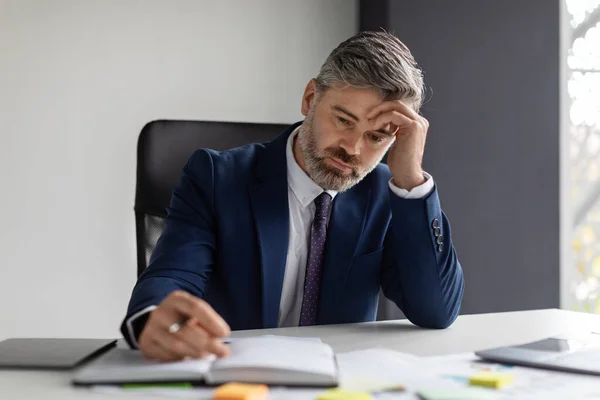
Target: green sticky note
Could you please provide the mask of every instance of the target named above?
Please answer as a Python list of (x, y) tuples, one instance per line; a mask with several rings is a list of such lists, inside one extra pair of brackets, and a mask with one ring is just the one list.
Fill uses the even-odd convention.
[(168, 389), (193, 389), (193, 385), (190, 383), (149, 383), (145, 384), (141, 383), (139, 384), (128, 384), (122, 385), (122, 388), (130, 390), (143, 389), (161, 388)]
[(483, 389), (469, 388), (447, 388), (445, 389), (439, 389), (425, 390), (418, 392), (419, 397), (424, 400), (486, 400), (495, 398), (493, 394)]

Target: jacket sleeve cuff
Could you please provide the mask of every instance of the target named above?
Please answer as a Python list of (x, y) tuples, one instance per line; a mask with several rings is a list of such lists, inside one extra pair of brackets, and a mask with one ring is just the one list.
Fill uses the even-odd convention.
[(127, 319), (125, 323), (125, 329), (123, 333), (127, 336), (125, 338), (132, 349), (139, 349), (138, 343), (138, 339), (144, 327), (150, 312), (158, 307), (155, 305), (151, 305), (137, 312)]
[(414, 188), (410, 191), (398, 187), (392, 182), (392, 178), (388, 183), (391, 191), (397, 196), (406, 199), (420, 199), (424, 198), (429, 195), (432, 191), (434, 187), (434, 181), (431, 175), (425, 172), (423, 172), (426, 181), (422, 184)]

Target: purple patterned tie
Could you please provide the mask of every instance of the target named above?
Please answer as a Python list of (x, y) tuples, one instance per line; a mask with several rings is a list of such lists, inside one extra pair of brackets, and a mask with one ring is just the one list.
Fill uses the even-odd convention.
[(326, 239), (326, 231), (327, 219), (332, 202), (332, 197), (328, 194), (324, 192), (314, 200), (316, 207), (315, 215), (311, 229), (311, 238), (306, 269), (303, 298), (299, 324), (301, 326), (316, 324), (317, 310), (322, 269)]

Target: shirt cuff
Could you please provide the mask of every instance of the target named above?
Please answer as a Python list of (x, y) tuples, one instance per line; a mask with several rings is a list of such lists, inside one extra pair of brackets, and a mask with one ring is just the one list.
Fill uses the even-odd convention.
[(424, 183), (414, 188), (409, 192), (408, 190), (402, 189), (398, 187), (392, 183), (392, 179), (390, 179), (389, 184), (390, 189), (393, 193), (399, 197), (406, 199), (420, 199), (425, 197), (431, 193), (434, 187), (434, 181), (431, 175), (426, 172), (423, 172), (424, 177), (426, 180)]
[(154, 305), (150, 305), (134, 314), (128, 319), (126, 323), (127, 331), (129, 336), (130, 342), (133, 346), (134, 350), (135, 349), (139, 348), (136, 336), (134, 329), (134, 324), (135, 320), (141, 317), (154, 310), (158, 306)]

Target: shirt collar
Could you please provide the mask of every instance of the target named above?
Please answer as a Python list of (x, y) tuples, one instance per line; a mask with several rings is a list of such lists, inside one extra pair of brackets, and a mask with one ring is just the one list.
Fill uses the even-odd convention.
[[(293, 151), (293, 147), (296, 136), (297, 137), (300, 127), (299, 125), (290, 135), (287, 142), (286, 151), (287, 172), (288, 184), (294, 194), (302, 206), (302, 207), (306, 207), (314, 201), (324, 190), (318, 185), (304, 172), (295, 159)], [(326, 192), (331, 195), (332, 199), (336, 197), (337, 191), (327, 190)]]

